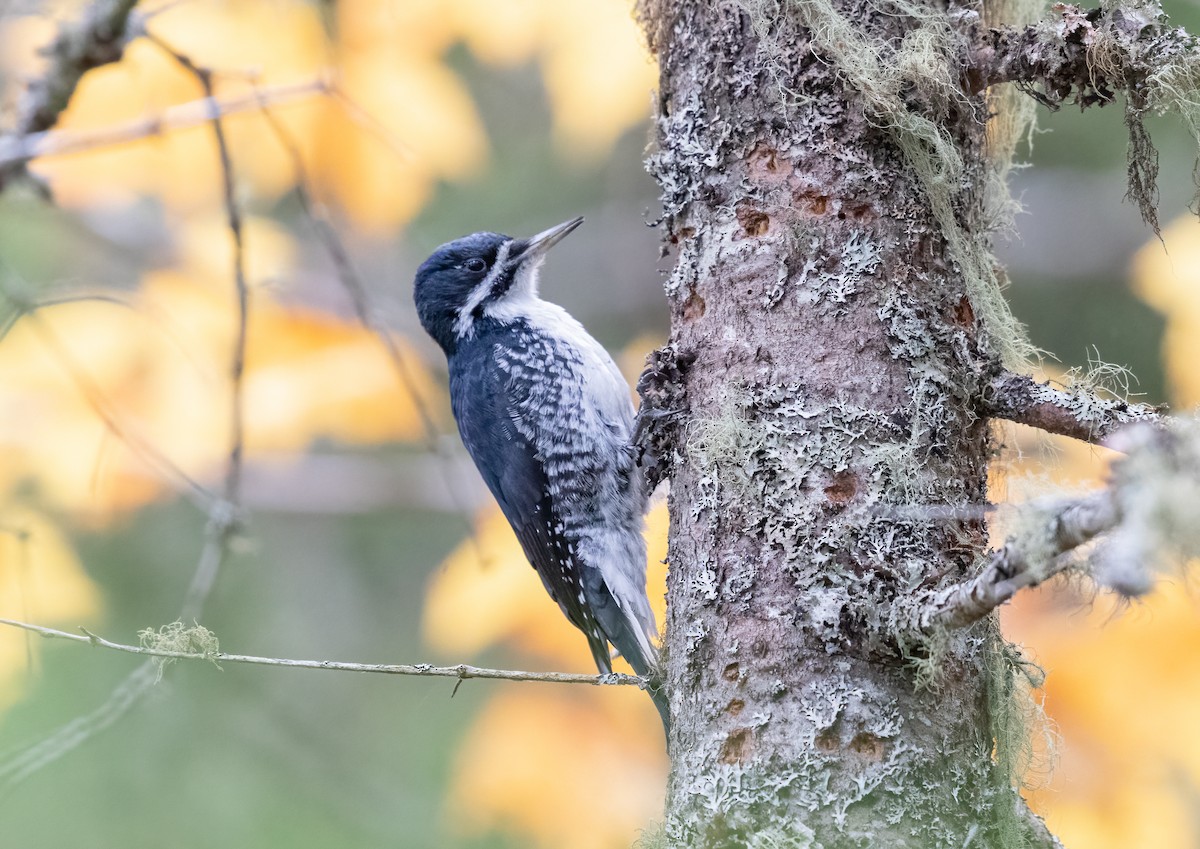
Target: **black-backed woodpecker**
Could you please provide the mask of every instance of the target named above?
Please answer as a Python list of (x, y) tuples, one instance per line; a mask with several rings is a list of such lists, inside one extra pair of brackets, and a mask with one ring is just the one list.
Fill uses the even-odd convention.
[[(611, 673), (610, 642), (640, 675), (649, 675), (655, 666), (657, 629), (646, 592), (646, 550), (642, 532), (647, 497), (631, 444), (634, 410), (628, 385), (608, 353), (563, 309), (538, 297), (538, 270), (548, 251), (584, 221), (578, 217), (525, 240), (483, 231), (443, 244), (417, 269), (413, 296), (422, 325), (447, 355), (452, 408), (462, 440), (547, 590), (571, 623), (585, 634), (598, 670)], [(666, 726), (669, 714), (663, 694), (651, 691)]]

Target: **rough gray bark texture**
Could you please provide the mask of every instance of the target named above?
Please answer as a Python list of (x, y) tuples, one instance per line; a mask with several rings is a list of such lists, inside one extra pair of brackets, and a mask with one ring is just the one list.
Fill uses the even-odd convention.
[[(949, 235), (928, 192), (930, 166), (913, 160), (923, 144), (874, 111), (863, 96), (826, 45), (846, 47), (843, 24), (889, 51), (976, 25), (973, 14), (848, 0), (834, 2), (664, 0), (643, 4), (642, 17), (662, 68), (656, 147), (648, 165), (663, 189), (665, 235), (679, 256), (667, 286), (673, 326), (670, 344), (655, 355), (641, 385), (648, 424), (642, 443), (671, 481), (670, 565), (664, 671), (674, 721), (666, 838), (671, 847), (934, 847), (1054, 845), (1039, 821), (1029, 815), (1013, 788), (1006, 722), (1015, 662), (989, 618), (964, 630), (921, 641), (899, 625), (909, 600), (969, 578), (987, 543), (981, 520), (898, 520), (893, 505), (979, 505), (986, 501), (987, 424), (981, 411), (985, 385), (997, 368), (994, 342), (961, 267), (973, 259), (955, 254), (954, 239), (986, 245), (983, 142), (986, 104), (979, 94), (938, 102), (916, 89), (900, 93), (912, 113), (932, 112), (964, 164), (946, 191), (957, 232)], [(936, 14), (936, 28), (910, 14)]]

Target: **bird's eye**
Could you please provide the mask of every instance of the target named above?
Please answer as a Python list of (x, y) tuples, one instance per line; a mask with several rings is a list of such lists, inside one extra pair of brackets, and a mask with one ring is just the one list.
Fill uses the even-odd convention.
[(464, 264), (465, 269), (473, 273), (482, 273), (487, 267), (484, 260), (478, 257), (467, 260)]

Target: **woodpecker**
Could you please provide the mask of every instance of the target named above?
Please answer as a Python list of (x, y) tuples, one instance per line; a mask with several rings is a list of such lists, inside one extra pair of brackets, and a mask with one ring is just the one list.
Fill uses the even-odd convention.
[[(648, 675), (655, 666), (657, 629), (646, 593), (646, 552), (642, 529), (647, 496), (631, 444), (634, 410), (627, 384), (607, 351), (564, 309), (538, 297), (538, 270), (549, 250), (584, 222), (578, 217), (524, 240), (484, 231), (439, 246), (415, 273), (414, 298), (421, 324), (447, 356), (452, 409), (462, 440), (544, 586), (570, 622), (584, 633), (600, 673), (611, 673), (610, 642), (640, 675)], [(669, 720), (664, 697), (651, 691), (665, 726)]]

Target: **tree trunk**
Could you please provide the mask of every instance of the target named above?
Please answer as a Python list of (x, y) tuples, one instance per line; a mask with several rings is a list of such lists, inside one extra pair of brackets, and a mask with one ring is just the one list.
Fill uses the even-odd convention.
[[(1011, 342), (987, 250), (985, 99), (965, 93), (945, 58), (979, 21), (971, 12), (845, 0), (650, 0), (640, 11), (661, 67), (657, 144), (648, 166), (662, 187), (664, 236), (679, 254), (666, 289), (672, 312), (671, 344), (655, 355), (640, 388), (653, 425), (642, 443), (665, 464), (671, 483), (670, 563), (664, 673), (673, 716), (667, 843), (690, 847), (935, 847), (1052, 845), (1039, 820), (1028, 814), (1012, 785), (1010, 697), (1018, 661), (1001, 640), (992, 617), (961, 631), (916, 638), (901, 624), (909, 599), (969, 576), (987, 542), (979, 511), (949, 509), (986, 502), (987, 422), (978, 412), (981, 387)], [(915, 59), (921, 74), (946, 73), (941, 91), (904, 84), (903, 62)]]

